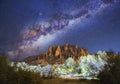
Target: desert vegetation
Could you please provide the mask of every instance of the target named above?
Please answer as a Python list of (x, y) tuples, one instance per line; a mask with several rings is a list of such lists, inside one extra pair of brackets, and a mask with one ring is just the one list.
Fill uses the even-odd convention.
[(16, 66), (11, 67), (10, 65), (9, 67), (10, 62), (9, 59), (4, 56), (0, 56), (0, 84), (41, 84), (42, 83), (42, 79), (38, 73), (32, 72), (31, 71), (27, 71), (20, 69), (16, 68)]
[[(86, 56), (81, 56), (81, 58), (77, 62), (72, 58), (71, 57), (66, 60), (64, 64), (60, 64), (60, 65), (55, 67), (49, 64), (45, 66), (35, 65), (30, 65), (24, 62), (10, 62), (10, 60), (4, 56), (0, 56), (0, 84), (27, 84), (25, 83), (34, 84), (46, 84), (49, 82), (51, 82), (51, 84), (61, 84), (59, 83), (66, 84), (80, 84), (78, 83), (85, 84), (120, 84), (120, 79), (119, 81), (120, 75), (120, 55), (113, 52), (101, 52), (101, 51), (94, 54), (93, 54)], [(97, 81), (93, 81), (93, 79), (95, 80)], [(87, 80), (90, 79), (89, 81)]]
[(107, 63), (104, 67), (104, 68), (100, 73), (98, 76), (98, 78), (99, 78), (101, 83), (104, 84), (120, 84), (120, 79), (119, 81), (120, 75), (120, 54), (115, 54), (114, 52), (110, 52), (108, 53), (109, 57), (107, 61)]

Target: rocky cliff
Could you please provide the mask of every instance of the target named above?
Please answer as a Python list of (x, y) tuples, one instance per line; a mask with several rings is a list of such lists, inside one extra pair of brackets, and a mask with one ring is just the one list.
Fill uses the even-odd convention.
[(62, 46), (57, 45), (59, 46), (51, 47), (49, 47), (48, 51), (42, 54), (36, 56), (32, 56), (27, 58), (22, 61), (24, 61), (30, 64), (37, 64), (44, 65), (49, 64), (56, 65), (64, 63), (67, 58), (71, 57), (77, 62), (78, 59), (82, 56), (87, 56), (89, 53), (86, 49), (82, 48), (78, 48), (77, 45), (72, 45), (66, 44)]

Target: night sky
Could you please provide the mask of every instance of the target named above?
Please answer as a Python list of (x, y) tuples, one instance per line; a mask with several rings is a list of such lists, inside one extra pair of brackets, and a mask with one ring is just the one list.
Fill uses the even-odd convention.
[(74, 45), (78, 45), (79, 47), (83, 47), (87, 49), (88, 49), (88, 51), (92, 53), (96, 52), (100, 50), (107, 50), (111, 49), (117, 52), (120, 51), (120, 0), (0, 0), (0, 53), (4, 52), (8, 55), (10, 55), (12, 59), (13, 57), (11, 56), (18, 56), (23, 57), (41, 53), (47, 50), (49, 46), (63, 45), (66, 43)]

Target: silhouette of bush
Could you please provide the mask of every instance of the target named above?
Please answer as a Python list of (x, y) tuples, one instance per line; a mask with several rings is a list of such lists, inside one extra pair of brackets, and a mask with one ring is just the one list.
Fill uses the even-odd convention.
[(17, 69), (14, 65), (14, 67), (9, 66), (10, 61), (8, 60), (9, 59), (4, 56), (0, 56), (0, 84), (42, 84), (42, 79), (38, 73), (31, 72), (29, 71), (25, 71), (21, 69)]
[(120, 79), (119, 81), (120, 75), (120, 55), (117, 55), (113, 52), (108, 52), (108, 57), (109, 57), (107, 62), (109, 62), (105, 65), (104, 70), (102, 70), (98, 76), (99, 79), (100, 77), (100, 82), (103, 84), (120, 84)]

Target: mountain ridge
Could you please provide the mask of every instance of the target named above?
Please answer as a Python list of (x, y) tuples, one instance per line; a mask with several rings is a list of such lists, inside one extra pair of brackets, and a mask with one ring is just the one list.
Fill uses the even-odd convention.
[(29, 64), (38, 65), (38, 64), (43, 65), (51, 64), (52, 65), (56, 65), (57, 66), (59, 64), (63, 64), (67, 58), (71, 57), (77, 62), (81, 56), (86, 56), (90, 53), (86, 50), (88, 49), (82, 48), (78, 48), (78, 46), (76, 45), (72, 45), (66, 44), (62, 46), (60, 46), (60, 45), (52, 47), (49, 47), (47, 52), (44, 53), (39, 55), (33, 56), (28, 57), (22, 60), (23, 61)]

